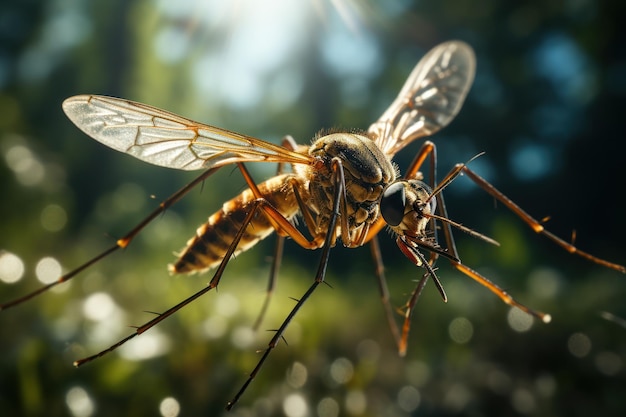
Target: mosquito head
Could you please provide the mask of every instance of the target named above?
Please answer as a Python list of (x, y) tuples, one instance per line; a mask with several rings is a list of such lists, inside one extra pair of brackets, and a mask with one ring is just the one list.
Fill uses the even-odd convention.
[(431, 188), (421, 181), (415, 180), (400, 180), (394, 182), (385, 189), (381, 198), (380, 205), (381, 214), (386, 223), (399, 235), (403, 235), (405, 231), (410, 231), (412, 235), (422, 235), (424, 232), (429, 219), (429, 215), (435, 212), (436, 206), (436, 199), (429, 199), (432, 192)]

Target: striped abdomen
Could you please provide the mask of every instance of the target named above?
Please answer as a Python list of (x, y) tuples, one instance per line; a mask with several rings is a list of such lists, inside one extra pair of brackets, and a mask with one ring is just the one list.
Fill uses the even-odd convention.
[[(253, 207), (255, 197), (251, 189), (247, 189), (238, 196), (225, 203), (222, 208), (210, 217), (207, 222), (198, 228), (195, 236), (187, 242), (187, 246), (179, 255), (179, 259), (173, 264), (168, 265), (171, 273), (186, 273), (203, 272), (217, 265), (223, 258), (237, 233), (241, 228), (246, 216)], [(291, 219), (299, 210), (293, 189), (288, 179), (293, 178), (293, 174), (286, 174), (273, 177), (262, 183), (258, 184), (258, 188), (265, 198), (287, 219)], [(275, 230), (263, 211), (259, 209), (249, 224), (236, 250), (235, 255), (248, 249)]]

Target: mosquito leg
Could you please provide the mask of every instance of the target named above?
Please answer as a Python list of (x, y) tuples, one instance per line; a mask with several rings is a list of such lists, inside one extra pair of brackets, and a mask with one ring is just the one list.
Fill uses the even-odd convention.
[[(285, 238), (277, 233), (274, 251), (265, 298), (259, 314), (252, 327), (254, 331), (258, 330), (264, 318), (269, 307), (274, 290), (277, 282), (279, 270), (283, 255)], [(246, 181), (257, 198), (263, 198), (251, 176), (243, 164), (238, 164)], [(282, 142), (282, 146), (295, 152), (297, 145), (295, 141), (291, 136), (285, 136)], [(283, 174), (284, 169), (284, 164), (279, 162), (277, 170), (277, 175)]]
[(400, 348), (401, 337), (390, 302), (390, 297), (384, 272), (384, 266), (380, 249), (380, 245), (377, 236), (374, 236), (370, 242), (370, 246), (372, 257), (375, 263), (375, 272), (383, 306), (391, 332), (398, 348)]
[[(376, 273), (383, 305), (392, 334), (396, 342), (400, 356), (405, 354), (410, 324), (407, 319), (411, 316), (411, 311), (427, 281), (428, 273), (421, 279), (407, 304), (408, 309), (404, 312), (405, 318), (402, 335), (400, 333), (393, 314), (390, 303), (379, 245), (376, 237), (380, 230), (386, 225), (382, 217), (370, 226), (370, 227), (363, 241), (371, 243), (372, 256), (376, 265)], [(422, 177), (420, 170), (425, 160), (430, 156), (431, 158), (429, 175), (432, 182), (436, 181), (436, 146), (430, 141), (425, 141), (413, 161), (409, 166), (405, 175), (406, 179), (417, 179)], [(428, 263), (430, 267), (434, 266), (438, 256), (436, 253), (431, 253), (431, 258)], [(436, 240), (436, 230), (434, 222), (431, 222), (431, 232)], [(440, 283), (436, 280), (440, 292), (445, 299), (445, 293)]]
[(285, 239), (283, 236), (276, 236), (276, 244), (272, 261), (266, 294), (264, 302), (257, 318), (252, 327), (254, 331), (258, 330), (264, 318), (270, 303), (278, 277), (278, 273), (282, 259)]
[(602, 259), (576, 248), (573, 244), (567, 242), (545, 229), (541, 223), (528, 214), (516, 204), (487, 181), (474, 172), (466, 166), (461, 168), (465, 174), (484, 190), (506, 206), (526, 223), (537, 233), (545, 236), (568, 252), (579, 256), (592, 262), (626, 274), (626, 267), (622, 265), (616, 264)]
[[(404, 314), (405, 318), (402, 328), (401, 342), (399, 345), (399, 356), (405, 356), (407, 348), (412, 314), (414, 307), (421, 294), (423, 289), (428, 281), (428, 278), (432, 276), (439, 292), (445, 302), (448, 300), (442, 285), (433, 270), (435, 264), (438, 258), (438, 252), (432, 250), (428, 263), (419, 251), (415, 251), (420, 258), (424, 267), (430, 272), (425, 273), (418, 282), (407, 303)], [(436, 147), (434, 143), (430, 141), (425, 141), (414, 159), (408, 168), (404, 178), (411, 179), (421, 179), (422, 175), (420, 170), (427, 157), (430, 157), (429, 181), (431, 188), (435, 189), (437, 182), (437, 160)], [(433, 240), (437, 243), (437, 229), (435, 221), (431, 221), (429, 225)]]
[(404, 357), (406, 354), (408, 343), (408, 337), (410, 330), (411, 318), (414, 307), (424, 288), (427, 282), (430, 274), (426, 272), (418, 282), (408, 301), (407, 300), (406, 308), (404, 314), (405, 319), (403, 323), (402, 330), (402, 335), (400, 341), (398, 345), (398, 352), (401, 357)]
[(262, 210), (270, 218), (274, 219), (282, 231), (286, 232), (298, 243), (305, 248), (314, 249), (319, 247), (318, 241), (309, 241), (286, 219), (265, 199), (256, 199), (253, 208), (248, 212), (242, 224), (208, 285), (191, 296), (172, 307), (141, 326), (137, 327), (135, 332), (106, 349), (94, 355), (74, 362), (75, 366), (79, 366), (91, 361), (108, 353), (114, 350), (136, 336), (140, 335), (209, 291), (218, 286), (224, 271), (232, 255), (235, 251), (241, 239), (246, 232), (248, 226), (256, 214), (258, 210)]
[(316, 289), (324, 280), (328, 263), (331, 245), (334, 240), (337, 221), (337, 217), (340, 216), (340, 201), (345, 183), (343, 168), (339, 159), (334, 159), (332, 165), (334, 172), (334, 178), (335, 186), (333, 202), (333, 212), (329, 221), (329, 225), (324, 238), (321, 257), (314, 282), (299, 300), (271, 339), (257, 364), (250, 374), (240, 389), (235, 395), (227, 404), (226, 409), (230, 410), (239, 400), (249, 385), (257, 375), (270, 353), (276, 346), (282, 337), (284, 332), (296, 314)]
[(201, 296), (213, 289), (217, 287), (225, 269), (227, 264), (245, 232), (248, 225), (253, 218), (262, 200), (256, 200), (260, 202), (247, 214), (242, 226), (233, 240), (228, 249), (211, 280), (207, 286), (154, 318), (146, 323), (136, 328), (135, 332), (106, 349), (94, 355), (75, 361), (73, 365), (79, 366), (98, 358), (114, 350), (133, 338), (145, 332)]
[[(226, 410), (231, 410), (233, 406), (237, 403), (248, 387), (260, 370), (270, 353), (277, 345), (287, 327), (293, 318), (317, 287), (324, 280), (324, 276), (318, 277), (316, 275), (316, 279), (305, 293), (297, 302), (296, 306), (294, 307), (270, 341), (257, 364), (248, 377), (240, 389), (231, 400), (227, 403)], [(325, 253), (322, 258), (321, 267), (325, 257), (327, 264), (328, 258), (328, 252), (327, 248), (331, 248), (329, 244), (323, 248)], [(326, 265), (323, 266), (325, 270)]]
[(406, 173), (405, 173), (404, 177), (408, 179), (419, 179), (420, 176), (419, 171), (424, 162), (428, 156), (431, 156), (431, 168), (429, 173), (432, 179), (432, 182), (437, 182), (435, 181), (436, 169), (436, 147), (434, 143), (430, 141), (425, 141), (418, 152), (416, 156), (409, 166)]
[[(448, 257), (450, 264), (464, 274), (486, 287), (500, 298), (504, 302), (509, 305), (516, 307), (525, 312), (547, 323), (551, 321), (551, 315), (534, 310), (518, 302), (504, 290), (474, 270), (461, 263), (456, 246), (454, 237), (452, 231), (452, 226), (450, 222), (442, 221), (441, 226), (445, 238), (448, 251), (452, 257)], [(444, 218), (449, 218), (444, 198), (441, 191), (436, 196), (439, 215)], [(453, 178), (457, 176), (460, 170), (466, 172), (467, 168), (465, 164), (457, 164), (444, 178), (445, 183), (449, 178)]]
[(539, 319), (545, 323), (549, 323), (552, 317), (548, 314), (534, 310), (518, 302), (504, 290), (482, 275), (461, 263), (456, 263), (451, 260), (451, 264), (458, 270), (487, 288), (495, 294), (505, 303), (511, 306), (515, 307)]
[(203, 173), (191, 182), (160, 203), (158, 207), (122, 238), (118, 239), (114, 245), (71, 271), (61, 276), (55, 281), (25, 295), (0, 305), (0, 311), (5, 310), (9, 308), (20, 304), (46, 291), (55, 286), (68, 281), (91, 266), (119, 249), (126, 248), (138, 233), (152, 221), (181, 198), (194, 187), (217, 171), (218, 168), (212, 168)]

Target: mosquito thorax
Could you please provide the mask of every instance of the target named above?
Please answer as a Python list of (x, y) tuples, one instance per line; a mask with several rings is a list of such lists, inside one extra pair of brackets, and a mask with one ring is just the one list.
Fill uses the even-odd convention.
[(431, 218), (427, 215), (434, 213), (436, 208), (436, 198), (431, 198), (432, 190), (428, 185), (421, 181), (420, 180), (398, 180), (386, 187), (381, 198), (380, 205), (381, 214), (386, 223), (391, 227), (394, 232), (400, 235), (407, 231), (414, 235), (421, 235), (425, 232), (426, 226)]
[(371, 139), (364, 135), (353, 133), (332, 133), (315, 140), (309, 149), (309, 154), (319, 160), (321, 169), (313, 170), (309, 188), (311, 197), (318, 206), (321, 215), (331, 212), (332, 198), (334, 188), (332, 170), (332, 159), (336, 157), (340, 159), (344, 168), (347, 202), (347, 211), (350, 227), (357, 227), (364, 223), (370, 224), (379, 217), (379, 210), (378, 203), (384, 189), (395, 180), (397, 170), (389, 159)]

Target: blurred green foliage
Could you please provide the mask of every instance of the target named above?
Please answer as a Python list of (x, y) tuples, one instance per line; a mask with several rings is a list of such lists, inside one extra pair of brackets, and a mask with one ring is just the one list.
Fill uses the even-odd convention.
[[(575, 227), (580, 248), (621, 264), (625, 264), (623, 187), (624, 111), (626, 104), (626, 51), (623, 45), (624, 2), (606, 0), (502, 2), (435, 1), (313, 2), (295, 6), (290, 2), (238, 2), (184, 1), (7, 1), (0, 5), (0, 179), (4, 201), (0, 206), (0, 251), (17, 255), (26, 268), (18, 284), (0, 283), (0, 302), (37, 288), (36, 267), (45, 256), (58, 260), (66, 272), (108, 247), (161, 201), (195, 175), (153, 167), (100, 146), (83, 135), (64, 117), (59, 104), (68, 96), (81, 93), (107, 94), (145, 102), (201, 121), (276, 142), (286, 133), (305, 144), (320, 128), (367, 128), (394, 98), (413, 65), (431, 47), (444, 40), (462, 38), (477, 50), (477, 80), (461, 114), (436, 138), (441, 176), (454, 164), (486, 151), (472, 166), (536, 218), (550, 215), (549, 229), (566, 239)], [(626, 330), (618, 318), (626, 317), (624, 276), (572, 256), (538, 236), (463, 177), (445, 190), (450, 217), (501, 242), (499, 249), (459, 233), (457, 245), (464, 263), (482, 272), (528, 306), (551, 313), (555, 321), (546, 325), (518, 316), (487, 291), (441, 262), (438, 272), (451, 300), (445, 305), (430, 284), (416, 307), (407, 357), (399, 359), (383, 314), (368, 249), (333, 248), (327, 280), (311, 297), (231, 415), (344, 416), (466, 415), (471, 416), (617, 416), (626, 414)], [(209, 293), (115, 353), (75, 370), (72, 361), (104, 349), (150, 318), (203, 287), (211, 276), (169, 277), (165, 266), (205, 218), (244, 187), (237, 171), (224, 169), (155, 221), (130, 245), (56, 290), (0, 314), (0, 409), (5, 416), (218, 415), (254, 366), (272, 333), (249, 331), (263, 303), (273, 244), (271, 238), (231, 262), (217, 293)], [(320, 256), (288, 243), (277, 290), (262, 329), (275, 329), (310, 284)], [(405, 260), (385, 232), (380, 236), (394, 306), (402, 306), (422, 272)], [(397, 162), (404, 169), (417, 149), (417, 144), (398, 155)], [(275, 167), (253, 166), (256, 178), (271, 176)]]

